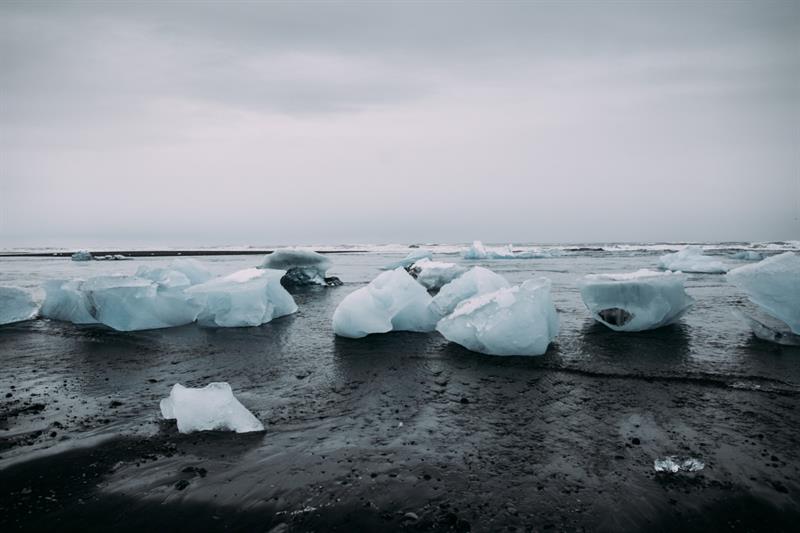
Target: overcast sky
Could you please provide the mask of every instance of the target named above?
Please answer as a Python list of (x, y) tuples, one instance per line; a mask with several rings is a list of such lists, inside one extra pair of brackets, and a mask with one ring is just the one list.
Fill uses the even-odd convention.
[(552, 242), (800, 239), (800, 2), (689, 2), (359, 3), (15, 2), (0, 2), (0, 246), (107, 244), (195, 245), (372, 242)]

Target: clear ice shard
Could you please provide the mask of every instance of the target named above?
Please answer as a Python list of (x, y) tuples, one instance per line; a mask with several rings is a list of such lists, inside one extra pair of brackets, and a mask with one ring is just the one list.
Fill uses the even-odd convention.
[(491, 355), (543, 355), (558, 333), (559, 319), (550, 295), (551, 283), (547, 277), (526, 281), (520, 285), (473, 297), (459, 303), (453, 312), (439, 321), (436, 329), (447, 339), (473, 351)]
[(579, 283), (580, 292), (585, 305), (595, 320), (616, 331), (640, 331), (658, 328), (674, 323), (693, 305), (694, 300), (685, 293), (684, 285), (685, 275), (675, 272), (661, 272), (646, 270), (640, 270), (633, 273), (622, 273), (587, 275)]
[(222, 430), (233, 431), (240, 433), (263, 431), (265, 427), (255, 416), (236, 399), (229, 384), (225, 382), (213, 382), (201, 388), (189, 388), (176, 383), (171, 390), (169, 397), (160, 400), (160, 408), (163, 417), (168, 420), (176, 419), (179, 433), (189, 433), (199, 431)]

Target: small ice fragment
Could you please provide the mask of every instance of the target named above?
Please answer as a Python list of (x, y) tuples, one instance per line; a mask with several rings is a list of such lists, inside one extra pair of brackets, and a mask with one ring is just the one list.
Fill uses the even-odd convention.
[(710, 256), (704, 255), (702, 248), (695, 246), (690, 246), (685, 249), (678, 252), (664, 255), (660, 257), (660, 267), (666, 270), (687, 272), (688, 273), (700, 273), (719, 274), (727, 272), (728, 268), (721, 262)]
[(168, 420), (176, 419), (179, 433), (189, 433), (197, 431), (222, 430), (228, 430), (240, 433), (263, 431), (265, 427), (255, 416), (236, 399), (229, 384), (225, 382), (213, 382), (201, 388), (187, 388), (178, 383), (173, 386), (170, 396), (161, 400), (160, 407), (163, 417)]
[(761, 253), (753, 251), (739, 251), (731, 254), (731, 258), (734, 259), (752, 261), (760, 261), (765, 257)]
[(453, 263), (434, 261), (427, 259), (423, 259), (413, 264), (409, 271), (410, 274), (415, 277), (417, 281), (429, 290), (436, 290), (456, 279), (468, 270), (464, 267)]
[(705, 466), (704, 462), (698, 459), (690, 457), (670, 456), (654, 460), (654, 468), (656, 472), (674, 473), (683, 472), (694, 472), (702, 470)]
[(470, 247), (462, 252), (462, 258), (470, 260), (501, 259), (512, 259), (516, 257), (510, 244), (502, 248), (486, 248), (481, 241), (477, 240), (476, 239)]
[(86, 250), (77, 250), (71, 257), (72, 261), (91, 261), (93, 258), (92, 254)]
[(0, 287), (0, 325), (23, 321), (35, 318), (39, 310), (39, 307), (29, 292), (25, 290), (13, 287)]
[(431, 250), (423, 249), (417, 249), (410, 252), (405, 258), (382, 267), (382, 270), (394, 270), (398, 268), (408, 268), (418, 261), (425, 259), (432, 260), (433, 253)]

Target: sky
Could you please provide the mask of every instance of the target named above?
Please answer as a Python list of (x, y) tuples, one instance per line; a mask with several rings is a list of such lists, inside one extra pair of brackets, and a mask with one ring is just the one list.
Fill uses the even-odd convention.
[(754, 241), (800, 239), (800, 2), (401, 2), (5, 2), (0, 3), (0, 247), (63, 245), (230, 245), (428, 242), (501, 242)]

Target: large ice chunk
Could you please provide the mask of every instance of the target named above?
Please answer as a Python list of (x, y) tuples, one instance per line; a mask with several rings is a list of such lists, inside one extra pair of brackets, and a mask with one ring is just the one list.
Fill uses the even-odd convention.
[(712, 257), (703, 254), (702, 248), (695, 246), (691, 246), (678, 252), (664, 255), (660, 257), (660, 267), (666, 270), (687, 272), (690, 273), (702, 273), (717, 274), (727, 272), (728, 268), (720, 261)]
[(476, 266), (443, 287), (431, 302), (431, 309), (442, 317), (453, 312), (460, 302), (478, 295), (494, 292), (502, 288), (507, 288), (511, 286), (506, 279), (492, 271), (483, 267)]
[(474, 260), (497, 259), (513, 259), (515, 256), (510, 244), (502, 248), (486, 248), (481, 241), (476, 240), (470, 247), (462, 252), (462, 257), (465, 259)]
[(758, 305), (767, 313), (783, 322), (796, 334), (800, 334), (800, 257), (792, 252), (785, 252), (757, 263), (743, 266), (731, 270), (727, 275), (727, 280), (742, 290), (746, 292), (751, 301)]
[(256, 326), (269, 322), (273, 319), (297, 312), (297, 307), (291, 295), (281, 286), (280, 281), (286, 271), (272, 269), (250, 268), (185, 289), (186, 293), (190, 296), (189, 301), (199, 306), (201, 310), (197, 318), (199, 324), (211, 327), (235, 327)]
[(454, 263), (434, 261), (428, 259), (424, 259), (414, 263), (410, 270), (410, 274), (415, 277), (417, 281), (429, 290), (436, 290), (464, 274), (468, 269)]
[[(166, 277), (165, 283), (155, 282), (145, 278), (133, 276), (101, 276), (89, 279), (80, 287), (88, 300), (90, 314), (100, 322), (119, 331), (133, 331), (181, 326), (193, 322), (200, 310), (199, 306), (187, 299), (182, 289), (188, 281), (184, 274), (176, 273)], [(168, 285), (177, 279), (179, 284), (175, 286)]]
[(765, 313), (759, 313), (755, 316), (748, 315), (739, 311), (734, 311), (734, 314), (740, 318), (748, 325), (755, 336), (760, 339), (779, 344), (793, 346), (800, 346), (800, 334), (793, 333), (789, 327), (781, 321)]
[(25, 290), (13, 287), (0, 287), (0, 325), (28, 320), (36, 317), (39, 307), (33, 298), (31, 293)]
[(336, 335), (353, 338), (360, 338), (373, 333), (383, 333), (391, 331), (433, 331), (437, 317), (430, 311), (429, 306), (432, 299), (425, 288), (414, 280), (403, 268), (394, 270), (383, 272), (365, 287), (359, 289), (347, 295), (334, 312), (333, 319), (333, 327)]
[(263, 431), (265, 427), (255, 416), (236, 399), (229, 384), (225, 382), (213, 382), (201, 388), (187, 388), (178, 383), (173, 386), (169, 397), (160, 400), (160, 408), (163, 417), (168, 420), (176, 419), (179, 433), (189, 433), (197, 431), (222, 430), (234, 431), (240, 433)]
[(94, 324), (99, 323), (94, 315), (95, 311), (92, 303), (83, 290), (84, 280), (78, 279), (74, 280), (51, 280), (44, 283), (45, 298), (41, 310), (42, 316), (49, 319), (68, 321), (77, 324)]
[(71, 257), (72, 261), (91, 261), (93, 258), (92, 254), (86, 250), (79, 250), (73, 253)]
[(492, 355), (540, 355), (545, 353), (549, 344), (558, 335), (559, 319), (550, 295), (551, 281), (546, 278), (525, 281), (521, 286), (500, 289), (494, 292), (473, 297), (460, 303), (452, 314), (440, 320), (436, 329), (448, 340), (459, 344), (470, 350)]
[(640, 331), (658, 328), (675, 322), (693, 305), (694, 300), (684, 292), (685, 275), (677, 272), (659, 272), (648, 270), (640, 270), (633, 273), (588, 275), (579, 282), (580, 292), (585, 304), (595, 320), (616, 331)]
[(432, 260), (433, 252), (427, 249), (417, 249), (411, 251), (405, 258), (382, 267), (382, 270), (394, 270), (398, 268), (410, 268), (415, 263), (423, 259), (427, 259)]
[(286, 271), (286, 281), (296, 285), (325, 285), (326, 272), (330, 268), (331, 262), (328, 258), (310, 249), (296, 248), (282, 248), (274, 251), (266, 256), (259, 268), (282, 270)]

